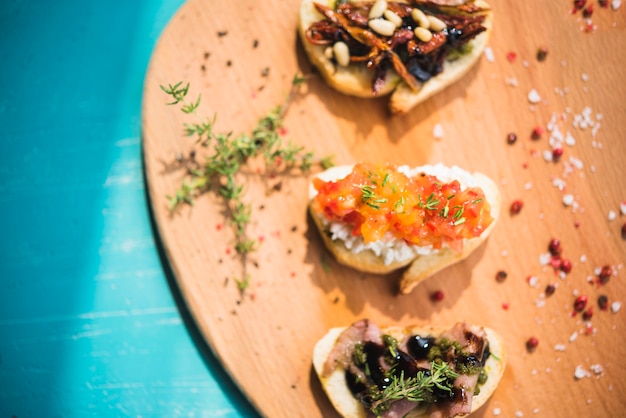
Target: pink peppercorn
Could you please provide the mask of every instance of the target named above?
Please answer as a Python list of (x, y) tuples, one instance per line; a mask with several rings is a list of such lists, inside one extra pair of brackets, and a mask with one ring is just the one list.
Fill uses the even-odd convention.
[(537, 347), (539, 343), (539, 340), (535, 337), (530, 337), (526, 342), (526, 347), (529, 352), (534, 352)]
[(540, 139), (543, 133), (543, 129), (540, 127), (538, 126), (534, 128), (531, 133), (531, 139), (536, 140)]
[(430, 295), (430, 297), (431, 301), (438, 302), (442, 301), (443, 300), (445, 295), (444, 295), (443, 291), (439, 290), (438, 290), (434, 292)]
[(601, 268), (600, 274), (599, 272), (598, 277), (598, 284), (600, 285), (604, 285), (609, 282), (610, 279), (613, 273), (613, 271), (611, 267), (607, 265), (606, 265)]
[(550, 240), (548, 247), (549, 252), (554, 256), (560, 255), (562, 251), (562, 248), (561, 243), (559, 239), (554, 238)]
[(558, 162), (562, 156), (563, 154), (563, 148), (557, 147), (559, 148), (554, 148), (552, 152), (552, 159), (554, 162)]
[(523, 202), (520, 200), (514, 200), (511, 205), (510, 208), (510, 212), (512, 215), (519, 214), (523, 206)]
[(567, 274), (571, 272), (572, 266), (571, 261), (566, 259), (563, 259), (561, 263), (560, 270)]
[(517, 135), (514, 133), (509, 133), (506, 138), (508, 144), (514, 144), (517, 140)]
[(577, 312), (582, 312), (585, 308), (587, 304), (588, 300), (587, 296), (583, 295), (580, 295), (575, 299), (574, 304), (574, 310)]

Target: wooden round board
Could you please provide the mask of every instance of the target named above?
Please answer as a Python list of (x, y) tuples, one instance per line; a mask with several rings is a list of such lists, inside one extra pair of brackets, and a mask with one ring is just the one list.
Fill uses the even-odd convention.
[[(310, 366), (313, 345), (327, 330), (368, 316), (379, 324), (450, 324), (462, 320), (491, 327), (503, 335), (509, 356), (506, 372), (494, 396), (476, 415), (569, 417), (574, 416), (616, 416), (624, 411), (626, 359), (624, 311), (615, 302), (626, 302), (626, 242), (620, 233), (626, 218), (619, 206), (626, 198), (626, 77), (623, 47), (626, 43), (626, 20), (623, 8), (615, 10), (593, 1), (592, 32), (586, 32), (582, 12), (571, 13), (572, 1), (535, 2), (491, 0), (496, 20), (489, 51), (464, 79), (402, 116), (390, 116), (386, 98), (371, 100), (349, 97), (329, 89), (307, 62), (297, 31), (298, 0), (219, 2), (191, 0), (178, 11), (162, 35), (151, 61), (144, 89), (143, 132), (146, 178), (158, 231), (181, 292), (206, 341), (236, 383), (264, 417), (331, 417), (335, 414)], [(350, 164), (360, 160), (416, 165), (440, 162), (486, 173), (499, 184), (503, 198), (503, 213), (491, 238), (470, 258), (431, 277), (408, 295), (397, 294), (399, 273), (380, 277), (359, 273), (338, 265), (326, 251), (307, 213), (307, 189), (310, 176), (269, 177), (251, 169), (242, 174), (247, 199), (253, 206), (250, 235), (263, 243), (249, 258), (250, 285), (242, 298), (234, 279), (242, 276), (242, 263), (233, 250), (233, 240), (222, 199), (210, 192), (197, 197), (195, 203), (170, 214), (166, 196), (175, 194), (186, 174), (179, 159), (187, 159), (195, 141), (183, 135), (183, 124), (199, 120), (170, 105), (160, 85), (190, 82), (190, 97), (203, 96), (198, 113), (207, 119), (216, 115), (216, 131), (249, 132), (270, 109), (282, 103), (297, 72), (307, 79), (292, 101), (285, 122), (285, 138), (314, 151), (317, 156), (333, 155), (336, 164)], [(561, 239), (564, 257), (572, 261), (572, 272), (562, 277), (540, 262), (551, 238)], [(561, 160), (549, 162), (543, 158), (557, 129), (567, 140)], [(587, 321), (572, 312), (576, 295), (587, 295), (594, 315)], [(611, 266), (615, 274), (601, 287), (594, 282), (598, 267)], [(524, 205), (519, 215), (509, 215), (509, 205), (518, 198)], [(536, 337), (540, 343), (532, 354), (525, 349), (528, 338)], [(596, 301), (601, 294), (608, 297), (609, 309), (600, 310)], [(534, 88), (542, 100), (534, 105), (527, 98)], [(535, 126), (543, 129), (541, 139), (530, 139)], [(430, 294), (441, 289), (444, 299), (432, 302)], [(517, 133), (517, 143), (507, 144), (507, 134)], [(545, 60), (537, 60), (537, 50), (547, 48)], [(557, 290), (549, 297), (544, 289), (554, 283)], [(498, 283), (496, 273), (505, 270), (507, 279)], [(202, 149), (195, 158), (202, 162)]]

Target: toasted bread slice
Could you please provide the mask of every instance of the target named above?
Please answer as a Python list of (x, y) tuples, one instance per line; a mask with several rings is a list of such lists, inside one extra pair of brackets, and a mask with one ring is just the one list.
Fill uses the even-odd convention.
[[(372, 98), (392, 94), (388, 105), (392, 113), (399, 114), (405, 113), (418, 104), (462, 78), (477, 62), (487, 46), (493, 27), (493, 15), (488, 3), (483, 0), (470, 0), (455, 2), (455, 5), (469, 3), (481, 14), (485, 16), (482, 26), (486, 29), (468, 42), (462, 54), (450, 54), (443, 63), (443, 71), (421, 84), (420, 88), (416, 90), (403, 81), (396, 71), (390, 68), (386, 72), (384, 79), (379, 85), (378, 91), (374, 93), (372, 87), (373, 71), (367, 68), (364, 62), (354, 62), (346, 66), (338, 65), (334, 59), (325, 53), (328, 46), (315, 44), (308, 41), (306, 33), (310, 26), (324, 18), (316, 9), (314, 3), (318, 3), (333, 8), (337, 0), (302, 0), (299, 15), (299, 31), (304, 48), (312, 64), (318, 69), (325, 80), (331, 87), (346, 94), (364, 98)], [(399, 3), (407, 3), (407, 0), (400, 0)], [(445, 1), (433, 3), (450, 3)]]
[[(329, 373), (327, 367), (328, 360), (342, 332), (349, 327), (331, 328), (316, 344), (313, 351), (313, 367), (319, 379), (324, 390), (333, 406), (343, 418), (366, 418), (369, 414), (359, 400), (355, 398), (346, 383), (345, 368), (340, 366)], [(488, 378), (479, 388), (479, 393), (473, 396), (471, 403), (471, 414), (484, 405), (496, 390), (504, 373), (507, 359), (507, 354), (503, 338), (495, 330), (484, 327), (479, 327), (485, 332), (491, 354), (487, 359), (484, 365), (484, 371)], [(381, 328), (382, 333), (390, 335), (400, 342), (412, 335), (427, 335), (438, 337), (451, 328), (413, 325), (404, 327), (396, 326)], [(412, 418), (429, 417), (427, 407), (423, 407), (414, 410), (405, 415), (405, 418)]]
[[(459, 180), (465, 187), (480, 187), (483, 191), (486, 199), (490, 206), (490, 213), (493, 221), (478, 237), (464, 240), (463, 250), (459, 252), (445, 246), (439, 250), (420, 255), (415, 255), (411, 258), (395, 259), (391, 262), (385, 261), (384, 257), (373, 250), (368, 249), (356, 252), (348, 248), (345, 241), (341, 239), (334, 239), (330, 230), (330, 226), (322, 214), (316, 213), (311, 204), (309, 207), (312, 218), (320, 233), (325, 245), (339, 263), (363, 272), (375, 274), (385, 274), (409, 266), (404, 272), (400, 284), (400, 291), (406, 294), (410, 293), (420, 282), (449, 266), (466, 258), (482, 244), (492, 232), (500, 213), (501, 198), (500, 193), (494, 181), (482, 173), (470, 173), (458, 167), (446, 167), (440, 164), (419, 167), (413, 170), (423, 172), (434, 175), (442, 181)], [(333, 167), (316, 176), (325, 181), (338, 180), (347, 176), (354, 167), (346, 165)], [(309, 192), (310, 199), (314, 198), (316, 194), (315, 188), (311, 184)]]

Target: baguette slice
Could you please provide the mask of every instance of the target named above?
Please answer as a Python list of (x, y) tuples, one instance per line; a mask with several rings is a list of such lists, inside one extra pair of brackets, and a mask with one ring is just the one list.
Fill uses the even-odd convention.
[[(313, 367), (332, 405), (343, 418), (364, 418), (369, 417), (368, 412), (352, 394), (346, 383), (345, 368), (339, 366), (329, 374), (328, 367), (328, 359), (343, 332), (349, 327), (337, 327), (329, 330), (316, 344), (313, 351)], [(486, 382), (480, 386), (480, 392), (472, 398), (470, 414), (474, 412), (484, 405), (495, 391), (504, 373), (507, 360), (507, 354), (503, 338), (495, 330), (485, 327), (470, 327), (474, 329), (479, 328), (485, 332), (491, 354), (485, 362), (484, 369), (487, 376)], [(412, 335), (432, 336), (437, 337), (451, 328), (413, 325), (404, 327), (396, 326), (381, 328), (382, 333), (390, 335), (400, 341)], [(404, 418), (417, 418), (430, 416), (427, 408), (418, 408), (406, 414)]]
[[(382, 255), (377, 255), (374, 251), (369, 249), (358, 252), (351, 251), (342, 239), (334, 239), (329, 230), (330, 226), (322, 214), (316, 213), (311, 204), (309, 208), (312, 218), (319, 231), (325, 245), (339, 263), (363, 272), (375, 274), (385, 274), (409, 266), (403, 273), (400, 283), (400, 293), (409, 294), (419, 283), (445, 268), (466, 258), (486, 240), (493, 230), (500, 214), (501, 198), (499, 190), (494, 181), (487, 176), (478, 172), (470, 173), (458, 167), (446, 167), (441, 164), (418, 167), (419, 171), (434, 175), (439, 179), (443, 181), (459, 180), (462, 185), (481, 188), (490, 207), (493, 221), (480, 236), (470, 239), (465, 239), (462, 252), (457, 252), (448, 247), (444, 247), (438, 251), (402, 260), (396, 260), (386, 263)], [(353, 165), (334, 166), (316, 176), (325, 181), (339, 180), (347, 176), (352, 171)], [(309, 196), (311, 200), (316, 196), (316, 189), (311, 185), (309, 191)], [(473, 184), (466, 184), (468, 179)]]
[[(486, 29), (474, 37), (468, 44), (468, 52), (448, 57), (443, 63), (443, 71), (428, 80), (416, 91), (404, 82), (393, 69), (387, 70), (385, 79), (376, 95), (372, 90), (373, 71), (367, 69), (365, 63), (352, 63), (347, 66), (336, 65), (335, 61), (325, 54), (326, 46), (313, 44), (307, 40), (306, 31), (315, 23), (324, 18), (316, 9), (314, 3), (319, 3), (332, 8), (337, 0), (302, 0), (299, 13), (299, 25), (298, 29), (305, 51), (311, 62), (320, 72), (327, 84), (333, 88), (345, 94), (363, 98), (379, 97), (391, 94), (388, 106), (393, 114), (402, 114), (407, 112), (412, 108), (462, 78), (478, 61), (486, 47), (493, 28), (493, 15), (488, 3), (483, 0), (463, 0), (457, 1), (441, 0), (432, 3), (459, 5), (471, 3), (485, 16), (482, 26)], [(400, 0), (399, 3), (409, 3), (405, 0)]]

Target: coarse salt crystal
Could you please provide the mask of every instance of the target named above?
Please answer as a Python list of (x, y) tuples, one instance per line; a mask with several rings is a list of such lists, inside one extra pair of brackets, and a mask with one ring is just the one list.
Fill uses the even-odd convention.
[(587, 82), (589, 78), (588, 74), (584, 73), (582, 73), (581, 76), (582, 81)]
[(622, 215), (626, 215), (626, 200), (620, 202), (620, 211)]
[(574, 146), (576, 143), (576, 141), (569, 131), (566, 134), (565, 143), (569, 146)]
[(557, 351), (561, 351), (559, 352), (565, 351), (566, 346), (562, 344), (558, 344), (554, 346), (554, 350)]
[(492, 414), (495, 416), (499, 416), (501, 413), (502, 412), (501, 409), (496, 407), (496, 408), (493, 409)]
[(593, 373), (597, 375), (602, 374), (603, 370), (603, 367), (599, 364), (593, 364), (595, 365), (591, 365), (590, 368)]
[(538, 414), (540, 410), (538, 409), (540, 408), (534, 408), (533, 411), (534, 414)]
[(574, 202), (574, 196), (571, 194), (565, 194), (562, 200), (564, 205), (567, 206), (571, 206)]
[(577, 339), (578, 335), (577, 331), (576, 333), (575, 331), (569, 338), (569, 342), (572, 343)]
[(486, 58), (488, 62), (493, 62), (495, 61), (495, 57), (492, 49), (490, 48), (492, 47), (487, 46), (484, 51), (485, 58)]
[(505, 79), (507, 85), (514, 87), (517, 87), (518, 85), (518, 81), (516, 78), (512, 77), (509, 77)]
[(527, 280), (530, 287), (535, 287), (538, 285), (539, 279), (537, 276), (529, 276)]
[(585, 263), (587, 260), (587, 256), (584, 254), (580, 256), (580, 261), (581, 263)]
[(541, 266), (544, 266), (549, 265), (552, 257), (550, 253), (548, 252), (546, 253), (540, 254), (539, 258), (539, 262)]
[(524, 188), (525, 186), (525, 190), (531, 190), (532, 188), (532, 184), (533, 186), (532, 182), (526, 182)]
[(575, 370), (574, 373), (574, 375), (575, 379), (579, 380), (589, 376), (590, 375), (588, 371), (584, 369), (581, 365), (578, 365)]
[(541, 102), (541, 97), (537, 91), (538, 90), (532, 89), (528, 94), (528, 101), (533, 104), (536, 104)]
[(542, 154), (545, 161), (550, 162), (553, 160), (553, 152), (550, 150), (544, 150)]
[(611, 210), (610, 210), (608, 214), (608, 221), (610, 222), (616, 219), (617, 216), (615, 211)]
[(611, 4), (613, 10), (617, 10), (621, 5), (621, 0), (613, 0)]
[(564, 190), (566, 183), (563, 179), (558, 178), (554, 178), (552, 182), (553, 186), (557, 187), (560, 190)]
[(515, 414), (516, 417), (519, 418), (523, 417), (523, 412), (521, 411), (517, 411)]
[(433, 129), (433, 135), (435, 139), (439, 139), (443, 138), (444, 134), (444, 132), (443, 128), (441, 124), (436, 124)]
[(611, 304), (611, 312), (615, 314), (616, 313), (621, 309), (621, 302), (617, 301), (616, 301)]
[(584, 165), (582, 161), (582, 160), (579, 159), (574, 157), (570, 157), (569, 159), (569, 163), (575, 168), (580, 170), (581, 169), (582, 169)]

